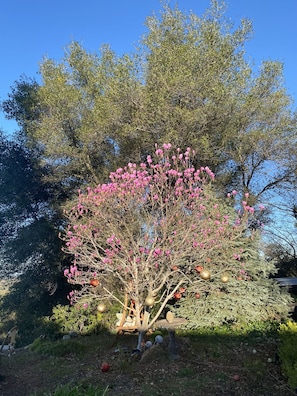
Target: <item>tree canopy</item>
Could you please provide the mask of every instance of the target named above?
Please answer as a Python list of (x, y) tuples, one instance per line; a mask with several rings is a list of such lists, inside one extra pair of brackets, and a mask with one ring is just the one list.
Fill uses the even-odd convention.
[[(71, 186), (87, 183), (97, 183), (105, 180), (111, 170), (129, 160), (137, 161), (145, 157), (156, 142), (171, 142), (183, 148), (190, 146), (196, 150), (198, 164), (211, 167), (226, 190), (234, 184), (243, 192), (249, 192), (255, 201), (269, 192), (291, 187), (296, 178), (296, 118), (292, 112), (292, 101), (286, 92), (283, 79), (283, 65), (276, 61), (264, 61), (257, 73), (247, 61), (244, 46), (252, 34), (252, 23), (243, 19), (236, 29), (224, 16), (225, 7), (223, 2), (212, 1), (211, 6), (201, 18), (193, 13), (184, 14), (176, 8), (165, 7), (160, 15), (147, 18), (147, 31), (133, 54), (118, 56), (106, 45), (99, 54), (89, 53), (77, 42), (71, 42), (61, 63), (50, 59), (43, 60), (40, 70), (42, 82), (38, 89), (32, 82), (33, 104), (31, 110), (34, 119), (26, 118), (27, 136), (44, 150), (43, 158), (51, 168), (53, 178)], [(25, 96), (18, 93), (25, 87), (21, 84), (12, 94), (10, 100), (4, 102), (4, 110), (12, 115), (13, 102)]]

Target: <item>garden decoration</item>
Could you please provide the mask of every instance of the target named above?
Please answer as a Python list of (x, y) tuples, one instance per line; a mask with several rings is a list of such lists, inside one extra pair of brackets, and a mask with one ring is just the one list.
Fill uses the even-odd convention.
[(165, 329), (168, 331), (169, 337), (169, 345), (168, 347), (170, 355), (174, 359), (178, 357), (176, 342), (175, 336), (175, 332), (177, 328), (187, 323), (187, 320), (183, 318), (176, 318), (174, 314), (170, 311), (168, 311), (165, 319), (158, 320), (155, 324), (155, 327), (159, 329)]

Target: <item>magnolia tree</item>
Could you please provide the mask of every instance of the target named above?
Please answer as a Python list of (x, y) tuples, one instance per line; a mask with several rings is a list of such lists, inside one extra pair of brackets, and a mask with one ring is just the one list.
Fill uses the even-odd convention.
[[(93, 299), (100, 303), (115, 301), (121, 304), (124, 310), (129, 310), (135, 321), (135, 326), (141, 335), (152, 327), (164, 312), (176, 301), (178, 306), (183, 307), (182, 301), (190, 301), (191, 306), (199, 306), (205, 302), (205, 297), (218, 296), (218, 292), (227, 294), (229, 285), (243, 290), (242, 295), (252, 288), (253, 281), (268, 278), (272, 269), (261, 267), (260, 260), (257, 268), (249, 264), (249, 258), (257, 251), (255, 234), (259, 232), (248, 226), (255, 210), (247, 204), (247, 200), (242, 202), (240, 209), (233, 210), (235, 200), (236, 190), (229, 194), (225, 201), (217, 196), (213, 187), (214, 175), (207, 166), (196, 169), (192, 166), (194, 153), (189, 147), (184, 153), (179, 149), (174, 150), (170, 144), (164, 144), (161, 148), (157, 147), (153, 157), (147, 155), (146, 162), (138, 164), (130, 163), (124, 168), (120, 168), (110, 175), (110, 182), (93, 188), (87, 188), (85, 192), (79, 191), (77, 202), (66, 215), (69, 221), (68, 229), (65, 235), (65, 251), (73, 255), (73, 265), (64, 272), (69, 282), (77, 285), (70, 295), (71, 303), (82, 302), (86, 303)], [(267, 284), (262, 284), (261, 295), (267, 294)]]

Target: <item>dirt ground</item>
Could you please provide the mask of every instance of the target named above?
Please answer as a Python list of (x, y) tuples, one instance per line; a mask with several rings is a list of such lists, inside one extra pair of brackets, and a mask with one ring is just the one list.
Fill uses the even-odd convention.
[[(64, 356), (56, 356), (34, 352), (30, 348), (17, 350), (10, 358), (3, 356), (1, 360), (0, 373), (0, 396), (35, 396), (48, 395), (60, 385), (69, 383), (74, 386), (79, 384), (81, 388), (91, 385), (100, 387), (105, 395), (114, 396), (142, 395), (151, 396), (163, 395), (170, 396), (217, 396), (222, 395), (233, 396), (288, 396), (296, 393), (287, 386), (286, 379), (282, 376), (277, 354), (277, 341), (263, 337), (245, 340), (228, 338), (193, 338), (177, 337), (178, 355), (171, 357), (168, 352), (168, 340), (165, 336), (162, 346), (155, 345), (144, 353), (141, 358), (131, 355), (137, 339), (130, 335), (117, 337), (109, 335), (100, 335), (96, 336), (78, 338), (76, 342), (85, 346), (84, 353), (71, 353)], [(107, 373), (102, 372), (101, 365), (105, 360), (111, 367)]]

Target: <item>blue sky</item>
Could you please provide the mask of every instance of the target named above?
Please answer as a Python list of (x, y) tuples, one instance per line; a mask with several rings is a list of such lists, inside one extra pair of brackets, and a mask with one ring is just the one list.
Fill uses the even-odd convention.
[[(33, 0), (7, 0), (1, 5), (0, 18), (0, 51), (1, 55), (0, 68), (0, 100), (4, 100), (14, 82), (23, 74), (29, 77), (37, 77), (38, 67), (44, 56), (60, 61), (63, 56), (63, 50), (71, 40), (79, 41), (89, 52), (96, 52), (104, 44), (109, 44), (114, 51), (119, 54), (133, 51), (138, 40), (145, 30), (145, 18), (154, 12), (158, 12), (162, 7), (159, 0), (86, 0), (82, 1), (74, 0), (52, 0), (48, 2)], [(285, 85), (289, 94), (294, 98), (296, 108), (297, 90), (297, 49), (296, 45), (297, 29), (297, 0), (226, 0), (227, 8), (226, 16), (230, 18), (235, 25), (243, 18), (248, 18), (253, 22), (254, 30), (254, 36), (245, 46), (248, 57), (254, 59), (256, 69), (263, 60), (278, 60), (284, 63)], [(210, 0), (178, 0), (178, 6), (183, 11), (191, 10), (201, 16), (210, 4)], [(6, 132), (11, 132), (17, 128), (14, 122), (5, 120), (3, 114), (0, 114), (0, 128)], [(175, 5), (177, 1), (173, 0), (170, 4)]]

